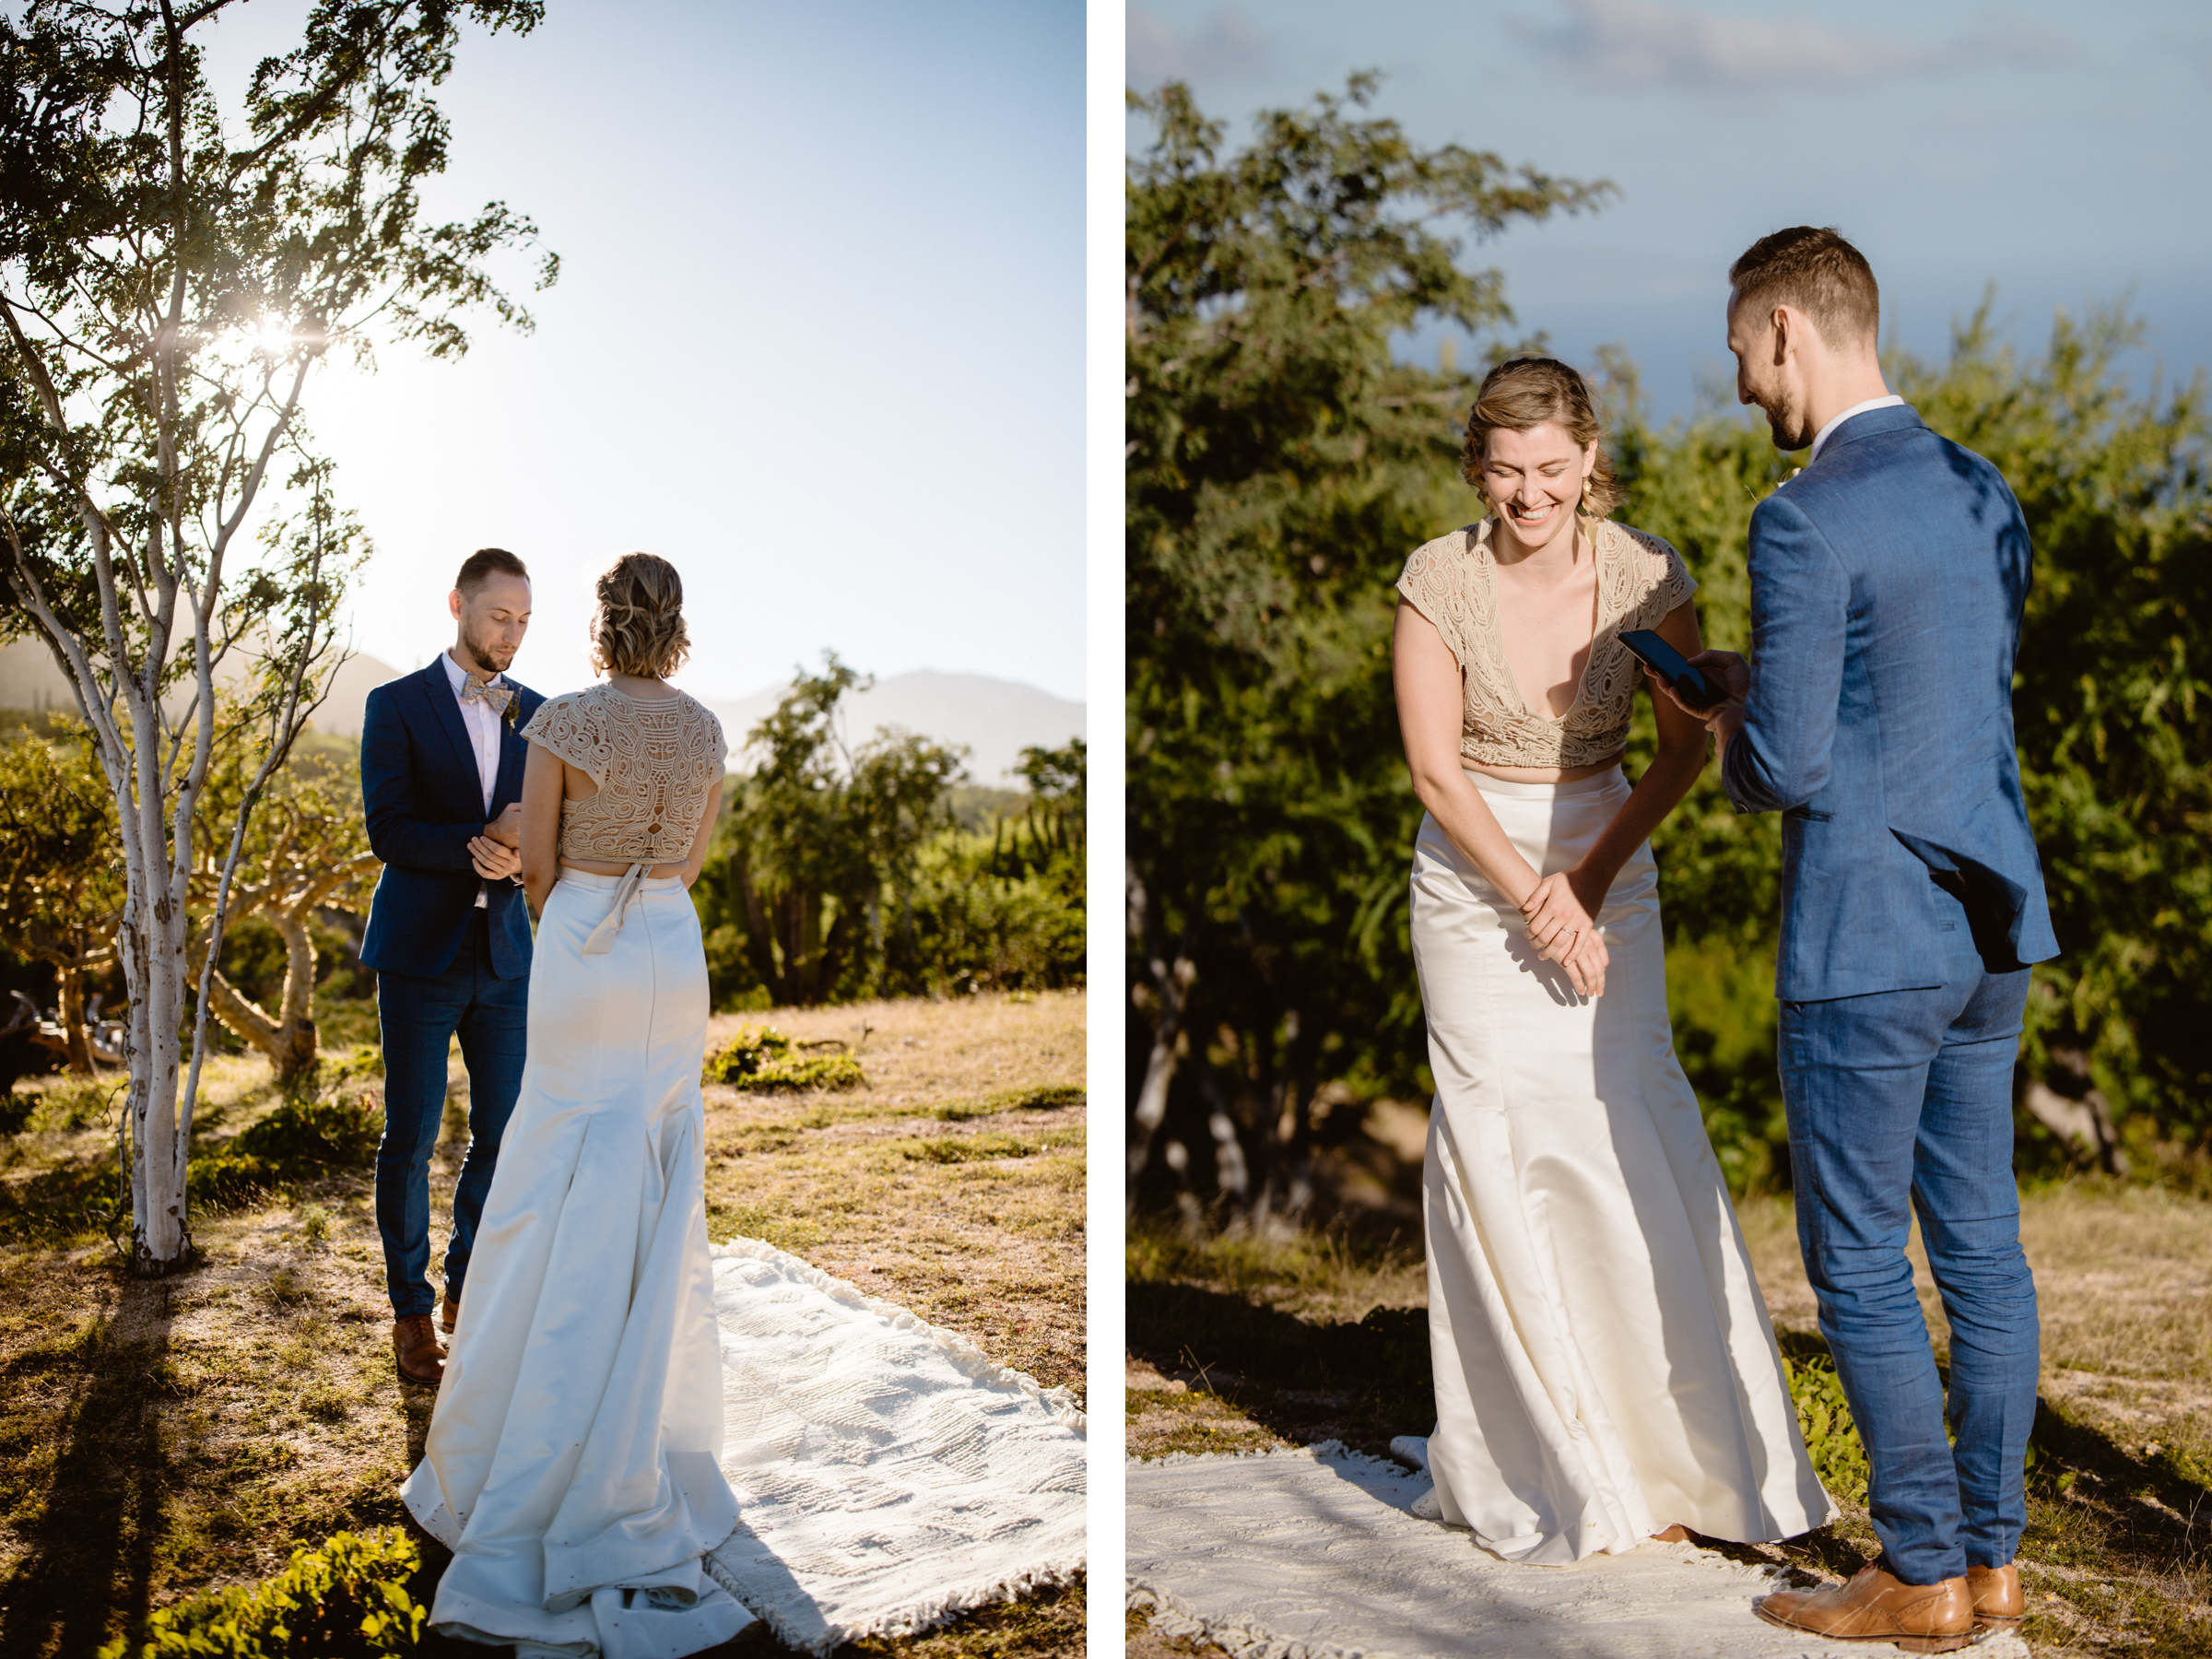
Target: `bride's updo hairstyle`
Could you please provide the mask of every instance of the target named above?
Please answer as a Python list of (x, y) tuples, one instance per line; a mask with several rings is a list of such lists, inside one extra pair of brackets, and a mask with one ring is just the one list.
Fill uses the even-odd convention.
[(665, 679), (689, 654), (688, 633), (682, 613), (683, 592), (680, 579), (673, 565), (653, 554), (636, 552), (621, 556), (598, 577), (595, 586), (595, 606), (590, 624), (593, 665), (600, 674)]
[[(1580, 447), (1600, 441), (1602, 433), (1585, 382), (1576, 370), (1562, 361), (1548, 357), (1516, 357), (1497, 364), (1483, 380), (1466, 421), (1462, 458), (1463, 478), (1480, 492), (1487, 433), (1496, 429), (1527, 431), (1548, 423), (1559, 425)], [(1583, 512), (1594, 518), (1606, 518), (1621, 496), (1611, 462), (1600, 442), (1582, 505)]]

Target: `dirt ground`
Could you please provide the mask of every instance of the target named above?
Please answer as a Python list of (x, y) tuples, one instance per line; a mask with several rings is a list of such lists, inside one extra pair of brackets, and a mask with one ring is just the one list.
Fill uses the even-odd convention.
[[(2031, 1188), (2022, 1195), (2022, 1240), (2038, 1280), (2043, 1342), (2041, 1400), (2030, 1457), (2029, 1529), (2020, 1549), (2032, 1650), (2060, 1659), (2103, 1655), (2212, 1656), (2212, 1203), (2153, 1187), (2081, 1180)], [(1393, 1434), (1425, 1432), (1432, 1420), (1418, 1221), (1397, 1199), (1406, 1157), (1418, 1169), (1418, 1112), (1381, 1113), (1365, 1153), (1375, 1203), (1329, 1231), (1228, 1237), (1190, 1234), (1171, 1221), (1139, 1225), (1131, 1233), (1126, 1425), (1130, 1455), (1241, 1451), (1335, 1439), (1382, 1454)], [(1738, 1205), (1747, 1241), (1786, 1349), (1819, 1344), (1788, 1199), (1768, 1197)], [(1728, 1547), (1727, 1553), (1831, 1573), (1850, 1571), (1877, 1547), (1863, 1506), (1850, 1504), (1839, 1524), (1783, 1546)], [(1129, 1654), (1152, 1659), (1215, 1650), (1163, 1636), (1132, 1618)], [(1947, 1328), (1916, 1241), (1912, 1252), (1939, 1359), (1947, 1356)]]
[[(396, 1382), (368, 1169), (307, 1177), (233, 1213), (194, 1216), (200, 1265), (167, 1281), (137, 1281), (120, 1273), (101, 1213), (114, 1188), (113, 1078), (95, 1088), (56, 1078), (18, 1087), (38, 1098), (22, 1130), (0, 1139), (0, 1653), (83, 1656), (136, 1627), (147, 1611), (206, 1587), (262, 1578), (332, 1531), (404, 1524), (397, 1486), (419, 1455), (434, 1393)], [(709, 1049), (746, 1026), (770, 1024), (794, 1039), (849, 1044), (867, 1082), (845, 1092), (770, 1096), (707, 1088), (710, 1235), (757, 1235), (974, 1340), (995, 1359), (1081, 1393), (1084, 1363), (1084, 1008), (1079, 993), (716, 1017)], [(974, 1614), (927, 1636), (846, 1650), (921, 1659), (1077, 1653), (1083, 1645), (1084, 1594), (1079, 1585)], [(264, 1066), (242, 1058), (213, 1066), (197, 1146), (235, 1135), (276, 1103)], [(432, 1185), (435, 1264), (465, 1136), (465, 1081), (456, 1060)], [(756, 1629), (727, 1650), (759, 1657), (785, 1651)]]

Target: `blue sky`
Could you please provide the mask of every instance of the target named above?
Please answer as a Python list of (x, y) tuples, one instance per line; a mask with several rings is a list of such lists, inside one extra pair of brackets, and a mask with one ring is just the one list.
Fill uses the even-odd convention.
[(1556, 350), (1583, 360), (1599, 342), (1624, 343), (1638, 361), (1655, 413), (1667, 418), (1695, 406), (1700, 380), (1729, 373), (1720, 322), (1729, 261), (1760, 233), (1794, 222), (1834, 224), (1866, 252), (1883, 285), (1886, 335), (1933, 356), (1994, 281), (1999, 323), (2030, 347), (2046, 340), (2053, 313), (2129, 299), (2150, 330), (2134, 370), (2184, 377), (2212, 363), (2212, 196), (2203, 171), (2212, 150), (2212, 7), (2118, 0), (2092, 8), (2033, 0), (1995, 6), (1936, 0), (1856, 0), (1850, 6), (1748, 4), (1739, 0), (1505, 0), (1500, 3), (1142, 0), (1128, 8), (1130, 84), (1143, 90), (1176, 76), (1241, 138), (1253, 110), (1299, 104), (1364, 66), (1386, 76), (1374, 109), (1430, 145), (1453, 141), (1569, 176), (1611, 178), (1622, 194), (1599, 215), (1520, 229), (1471, 250), (1470, 262), (1500, 267), (1522, 329), (1547, 329)]
[[(436, 366), (394, 347), (371, 378), (335, 370), (310, 392), (310, 412), (378, 547), (352, 618), (359, 646), (402, 667), (425, 662), (451, 638), (443, 599), (459, 559), (479, 544), (508, 546), (533, 566), (536, 615), (515, 673), (547, 692), (582, 684), (590, 578), (616, 553), (641, 547), (672, 559), (685, 577), (696, 654), (681, 683), (705, 695), (738, 695), (779, 680), (828, 648), (879, 677), (921, 667), (994, 675), (1083, 696), (1083, 9), (1079, 0), (812, 0), (806, 5), (556, 0), (532, 36), (467, 39), (442, 99), (453, 124), (453, 164), (431, 206), (457, 216), (496, 197), (534, 217), (563, 264), (559, 287), (533, 300), (537, 333), (518, 338), (486, 318), (464, 363)], [(218, 25), (209, 68), (222, 85), (296, 31), (300, 0), (255, 0)]]

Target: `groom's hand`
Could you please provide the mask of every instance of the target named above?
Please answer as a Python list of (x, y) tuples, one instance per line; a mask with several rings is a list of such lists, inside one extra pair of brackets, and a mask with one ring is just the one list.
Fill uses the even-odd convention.
[(1691, 665), (1722, 687), (1729, 701), (1739, 704), (1747, 697), (1751, 676), (1747, 660), (1737, 653), (1717, 650), (1704, 650), (1688, 659)]
[(1704, 650), (1687, 661), (1724, 692), (1724, 701), (1704, 710), (1689, 708), (1665, 681), (1647, 666), (1645, 672), (1654, 697), (1665, 697), (1685, 714), (1705, 725), (1723, 745), (1742, 725), (1744, 707), (1750, 685), (1750, 672), (1747, 659), (1733, 652)]
[(520, 854), (515, 849), (488, 837), (472, 838), (469, 846), (472, 862), (477, 874), (486, 880), (507, 879), (519, 874), (521, 867)]
[(1752, 677), (1746, 659), (1733, 652), (1708, 650), (1689, 659), (1690, 664), (1724, 688), (1726, 700), (1699, 715), (1714, 739), (1718, 749), (1724, 753), (1729, 741), (1744, 724), (1746, 703)]
[(495, 818), (485, 826), (484, 837), (510, 847), (518, 848), (521, 819), (521, 805), (512, 802)]

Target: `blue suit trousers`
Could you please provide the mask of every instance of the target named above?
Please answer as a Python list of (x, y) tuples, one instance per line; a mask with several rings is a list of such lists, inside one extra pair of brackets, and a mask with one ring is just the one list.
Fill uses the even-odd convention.
[[(2025, 970), (1977, 975), (1943, 985), (1782, 1005), (1780, 1051), (1800, 1241), (1825, 1335), (1870, 1462), (1869, 1507), (1889, 1571), (1921, 1585), (2011, 1561), (2026, 1520), (2023, 1460), (2037, 1401), (2039, 1343), (2035, 1286), (2018, 1241), (2018, 1196), (2013, 1171), (2012, 1081), (2030, 975)], [(1905, 1250), (1914, 1213), (1951, 1331), (1948, 1412)]]
[(452, 964), (443, 973), (427, 977), (383, 971), (379, 975), (378, 993), (385, 1072), (385, 1124), (376, 1161), (375, 1206), (394, 1317), (429, 1313), (437, 1302), (427, 1277), (429, 1252), (429, 1172), (444, 1113), (449, 1045), (457, 1035), (469, 1082), (469, 1142), (453, 1194), (451, 1236), (444, 1260), (444, 1292), (458, 1300), (505, 1127), (517, 1100), (525, 1057), (528, 975), (500, 978), (494, 971), (486, 912), (476, 911)]

